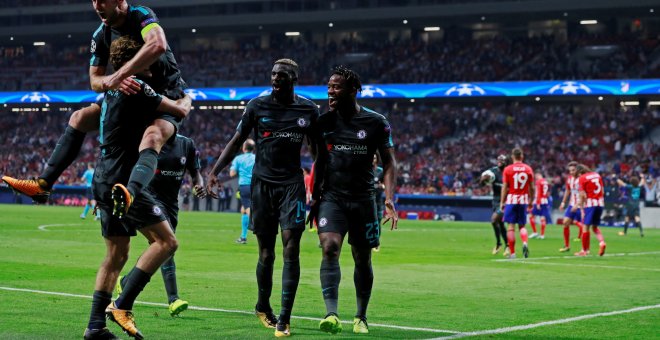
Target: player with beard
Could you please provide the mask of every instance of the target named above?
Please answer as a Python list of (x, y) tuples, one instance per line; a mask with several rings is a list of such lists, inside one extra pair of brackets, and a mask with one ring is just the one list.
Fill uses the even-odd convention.
[(513, 163), (507, 166), (503, 171), (503, 181), (500, 208), (504, 213), (504, 222), (508, 224), (507, 233), (507, 238), (510, 252), (509, 259), (515, 259), (515, 224), (519, 229), (521, 238), (523, 242), (523, 255), (525, 258), (529, 257), (528, 238), (527, 231), (525, 227), (527, 220), (526, 212), (532, 205), (532, 199), (534, 196), (534, 173), (531, 167), (523, 162), (524, 156), (523, 151), (519, 148), (513, 148), (511, 155)]
[(505, 248), (504, 255), (508, 255), (507, 234), (503, 219), (503, 214), (500, 208), (500, 204), (502, 181), (502, 171), (509, 163), (507, 156), (502, 154), (497, 157), (497, 166), (491, 168), (483, 172), (480, 178), (480, 183), (483, 185), (490, 182), (492, 186), (493, 199), (492, 204), (493, 213), (491, 217), (491, 222), (495, 234), (496, 242), (496, 246), (491, 253), (495, 255), (501, 251), (503, 244)]
[[(290, 335), (290, 318), (300, 276), (299, 251), (301, 236), (305, 229), (306, 203), (304, 180), (301, 166), (300, 151), (305, 138), (313, 151), (317, 147), (316, 124), (319, 114), (317, 105), (310, 100), (295, 94), (294, 87), (298, 78), (298, 65), (292, 59), (280, 59), (275, 62), (271, 72), (272, 93), (252, 99), (247, 105), (238, 126), (235, 134), (224, 149), (207, 177), (207, 190), (210, 196), (218, 198), (214, 188), (218, 185), (217, 176), (234, 158), (247, 138), (254, 132), (254, 138), (256, 145), (256, 154), (252, 177), (251, 190), (252, 209), (250, 218), (253, 231), (258, 241), (259, 255), (256, 271), (258, 290), (258, 299), (255, 309), (256, 314), (264, 326), (275, 329), (275, 336), (282, 337)], [(277, 235), (280, 227), (282, 231), (283, 257), (281, 310), (278, 320), (273, 313), (270, 301)]]
[(342, 328), (338, 315), (338, 298), (341, 275), (339, 259), (344, 239), (347, 233), (355, 265), (353, 275), (356, 293), (357, 309), (353, 323), (353, 333), (368, 333), (367, 311), (374, 279), (371, 260), (372, 248), (379, 246), (380, 226), (376, 208), (373, 163), (374, 155), (378, 152), (383, 162), (385, 191), (385, 222), (392, 220), (392, 229), (396, 229), (398, 219), (393, 200), (396, 177), (396, 165), (390, 124), (384, 116), (357, 104), (356, 97), (362, 89), (359, 77), (355, 72), (341, 66), (334, 69), (328, 83), (329, 111), (319, 118), (319, 128), (325, 147), (321, 147), (315, 164), (315, 175), (309, 220), (317, 220), (318, 232), (323, 254), (320, 270), (322, 292), (326, 308), (326, 315), (319, 325), (320, 330), (334, 334), (340, 332)]
[(589, 227), (591, 227), (599, 242), (599, 256), (603, 256), (606, 249), (606, 245), (602, 233), (598, 228), (604, 208), (604, 184), (600, 175), (583, 164), (577, 164), (576, 171), (578, 176), (579, 196), (577, 205), (572, 207), (572, 212), (580, 212), (585, 227), (582, 234), (582, 250), (574, 254), (577, 256), (585, 256), (589, 255), (590, 249), (590, 234)]

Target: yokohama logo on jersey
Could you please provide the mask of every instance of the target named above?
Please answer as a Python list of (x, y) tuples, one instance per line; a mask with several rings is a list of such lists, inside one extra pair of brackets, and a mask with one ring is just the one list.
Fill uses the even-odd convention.
[(529, 204), (529, 198), (528, 194), (521, 194), (523, 195), (517, 194), (507, 194), (506, 202), (504, 203), (509, 204), (525, 204), (525, 205)]

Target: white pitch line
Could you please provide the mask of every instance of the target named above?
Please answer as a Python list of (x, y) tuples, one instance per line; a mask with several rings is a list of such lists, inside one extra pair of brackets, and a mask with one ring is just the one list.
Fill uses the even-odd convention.
[(50, 231), (46, 228), (53, 227), (74, 226), (78, 226), (83, 224), (81, 223), (71, 223), (69, 224), (50, 224), (40, 225), (39, 224), (38, 229), (44, 231)]
[[(576, 256), (548, 256), (544, 257), (538, 257), (530, 258), (526, 259), (522, 258), (514, 260), (506, 259), (496, 259), (490, 260), (496, 262), (510, 262), (512, 263), (528, 261), (546, 260), (557, 259), (584, 259), (584, 257)], [(653, 255), (660, 254), (660, 251), (653, 251), (649, 252), (625, 253), (620, 253), (606, 254), (602, 257), (615, 257), (630, 256), (634, 256)]]
[(542, 322), (524, 325), (487, 330), (470, 332), (465, 332), (456, 334), (449, 336), (440, 337), (431, 339), (432, 340), (441, 340), (456, 339), (474, 336), (488, 335), (505, 333), (536, 328), (545, 326), (561, 324), (590, 319), (598, 317), (609, 316), (624, 314), (659, 308), (660, 308), (660, 304), (644, 306), (623, 310), (583, 315), (575, 317)]
[(525, 264), (540, 265), (559, 266), (582, 267), (602, 268), (613, 269), (619, 269), (641, 271), (647, 271), (660, 272), (660, 269), (652, 268), (633, 267), (617, 266), (599, 265), (595, 265), (576, 263), (575, 262), (571, 263), (559, 263), (541, 262), (537, 262), (528, 260), (523, 262), (522, 261), (518, 263)]
[[(461, 332), (453, 330), (447, 330), (427, 328), (402, 326), (376, 323), (369, 323), (370, 326), (415, 331), (438, 333), (463, 334)], [(80, 298), (91, 299), (91, 296), (85, 295), (37, 290), (8, 287), (0, 286), (0, 290), (41, 294), (59, 296)], [(254, 315), (254, 311), (233, 310), (227, 309), (205, 307), (189, 306), (188, 309), (193, 310), (218, 312), (239, 314)], [(163, 303), (159, 303), (139, 301), (135, 301), (136, 304), (164, 307), (168, 307), (170, 305)], [(320, 318), (309, 317), (301, 316), (291, 316), (291, 318), (306, 320), (318, 321), (323, 320)], [(341, 321), (345, 324), (352, 324), (352, 321)]]

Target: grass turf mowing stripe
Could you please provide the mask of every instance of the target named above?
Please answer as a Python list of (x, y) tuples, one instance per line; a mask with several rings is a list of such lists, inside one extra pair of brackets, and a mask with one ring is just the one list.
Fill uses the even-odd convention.
[[(93, 297), (92, 296), (59, 292), (54, 292), (38, 290), (18, 288), (0, 286), (0, 290), (50, 295), (79, 298), (90, 299)], [(419, 331), (438, 333), (464, 334), (458, 331), (427, 328), (402, 326), (385, 324), (369, 323), (370, 326), (372, 326), (404, 330)], [(254, 315), (254, 311), (233, 310), (216, 308), (205, 307), (189, 306), (189, 310), (207, 311), (239, 314)], [(159, 303), (140, 301), (135, 301), (136, 304), (164, 307), (168, 307), (170, 305), (163, 303)], [(291, 318), (315, 321), (320, 321), (323, 319), (319, 318), (300, 316), (291, 316)], [(353, 324), (352, 320), (350, 321), (341, 321), (345, 324)]]

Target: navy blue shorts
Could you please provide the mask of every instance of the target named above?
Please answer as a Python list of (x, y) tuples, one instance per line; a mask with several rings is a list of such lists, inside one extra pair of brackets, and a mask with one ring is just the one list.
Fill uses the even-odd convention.
[(249, 185), (240, 185), (238, 188), (240, 194), (240, 198), (241, 204), (244, 208), (251, 208), (251, 186)]
[(572, 210), (572, 205), (569, 205), (566, 210), (564, 216), (565, 217), (575, 222), (581, 222), (582, 218), (581, 217), (581, 213), (579, 209), (577, 209), (574, 213)]
[(523, 204), (506, 204), (504, 208), (504, 222), (507, 223), (512, 224), (525, 225), (527, 221), (527, 206), (529, 205)]
[(603, 207), (599, 206), (595, 207), (590, 207), (584, 208), (585, 216), (584, 221), (583, 223), (588, 226), (597, 226), (600, 224), (601, 218), (603, 211)]

